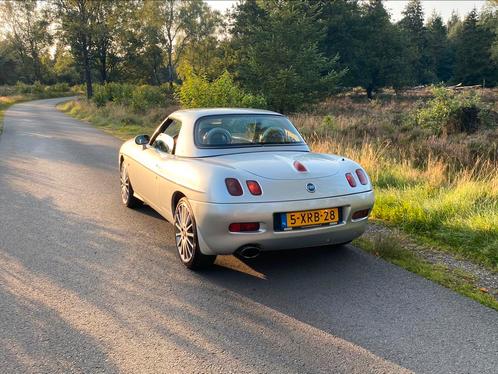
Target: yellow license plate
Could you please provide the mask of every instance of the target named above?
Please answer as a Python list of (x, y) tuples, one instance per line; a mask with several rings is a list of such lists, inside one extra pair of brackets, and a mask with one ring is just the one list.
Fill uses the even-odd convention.
[(286, 227), (293, 228), (314, 225), (338, 223), (339, 219), (339, 208), (328, 208), (326, 209), (314, 210), (306, 211), (302, 211), (286, 213)]

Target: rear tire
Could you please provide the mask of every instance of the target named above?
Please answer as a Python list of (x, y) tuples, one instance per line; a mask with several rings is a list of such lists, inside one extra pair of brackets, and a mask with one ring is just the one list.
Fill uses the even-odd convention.
[(214, 262), (217, 256), (209, 255), (204, 255), (200, 250), (198, 242), (197, 228), (192, 209), (186, 197), (182, 197), (175, 208), (174, 221), (175, 241), (177, 252), (181, 262), (188, 268), (194, 270), (210, 267)]
[(142, 201), (134, 196), (134, 192), (132, 187), (128, 173), (127, 168), (122, 161), (120, 168), (121, 197), (122, 203), (127, 207), (132, 209), (140, 206), (144, 203)]

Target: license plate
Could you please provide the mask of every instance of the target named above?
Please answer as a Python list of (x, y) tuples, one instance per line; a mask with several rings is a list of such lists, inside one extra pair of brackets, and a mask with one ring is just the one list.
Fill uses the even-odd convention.
[(314, 225), (327, 224), (337, 224), (339, 220), (339, 208), (329, 208), (325, 209), (313, 210), (306, 211), (290, 212), (284, 214), (286, 221), (284, 227), (291, 228), (295, 228)]

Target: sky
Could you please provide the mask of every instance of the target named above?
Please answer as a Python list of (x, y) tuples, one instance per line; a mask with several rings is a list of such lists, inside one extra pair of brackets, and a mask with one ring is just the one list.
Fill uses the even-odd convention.
[[(485, 5), (486, 1), (482, 0), (460, 0), (452, 1), (448, 0), (444, 1), (428, 0), (422, 1), (426, 19), (429, 18), (434, 11), (441, 15), (446, 22), (448, 20), (454, 9), (462, 18), (475, 7), (479, 10)], [(390, 13), (393, 21), (397, 21), (401, 19), (403, 10), (408, 2), (407, 0), (388, 0), (384, 2), (386, 8)], [(207, 0), (207, 3), (213, 8), (224, 12), (237, 2), (233, 0)]]

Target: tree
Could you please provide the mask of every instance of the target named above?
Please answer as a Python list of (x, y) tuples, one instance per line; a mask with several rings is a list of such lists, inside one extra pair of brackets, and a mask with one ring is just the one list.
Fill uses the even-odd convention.
[(361, 57), (361, 50), (363, 46), (363, 41), (364, 36), (362, 28), (362, 22), (360, 9), (358, 0), (319, 0), (321, 19), (324, 22), (326, 30), (325, 36), (320, 47), (324, 52), (327, 57), (332, 58), (338, 57), (338, 67), (347, 72), (341, 82), (344, 84), (354, 86), (358, 84), (358, 62)]
[(96, 9), (94, 35), (95, 61), (99, 74), (101, 83), (108, 82), (109, 72), (112, 65), (116, 63), (117, 55), (116, 57), (115, 45), (123, 23), (122, 15), (127, 15), (127, 10), (136, 4), (130, 1), (125, 2), (102, 0), (94, 0)]
[(335, 68), (336, 60), (331, 60), (319, 51), (318, 45), (324, 37), (324, 29), (320, 21), (319, 5), (305, 1), (294, 1), (290, 2), (274, 0), (259, 1), (250, 0), (239, 4), (232, 15), (231, 41), (230, 45), (233, 52), (230, 68), (243, 88), (254, 95), (263, 95), (270, 107), (282, 112), (289, 112), (301, 108), (306, 104), (315, 102), (331, 92), (341, 74)]
[(11, 85), (16, 83), (19, 79), (19, 73), (17, 70), (19, 66), (18, 60), (16, 59), (14, 49), (11, 44), (8, 40), (0, 40), (0, 85)]
[(55, 78), (57, 82), (65, 82), (71, 84), (75, 84), (79, 82), (79, 77), (77, 69), (76, 64), (72, 55), (67, 47), (63, 43), (59, 42), (56, 46), (54, 57), (54, 62), (53, 71)]
[(482, 24), (490, 33), (494, 34), (494, 40), (492, 44), (490, 49), (491, 57), (496, 66), (498, 63), (498, 0), (494, 0), (489, 2), (488, 6), (481, 12)]
[(36, 0), (16, 1), (7, 0), (0, 5), (1, 17), (8, 31), (7, 38), (13, 47), (18, 60), (22, 66), (23, 74), (26, 80), (31, 82), (44, 80), (42, 58), (42, 56), (48, 53), (48, 49), (52, 41), (52, 37), (49, 31), (50, 20), (46, 11), (40, 6)]
[(400, 88), (410, 83), (410, 67), (409, 62), (413, 60), (410, 49), (406, 48), (407, 40), (405, 32), (395, 25), (390, 22), (389, 15), (380, 0), (372, 0), (362, 4), (360, 9), (362, 13), (362, 38), (356, 70), (356, 82), (366, 90), (368, 98), (373, 98), (374, 92), (383, 87), (390, 86), (396, 88)]
[(479, 22), (479, 17), (475, 9), (467, 15), (460, 30), (455, 37), (455, 48), (456, 56), (454, 76), (456, 80), (465, 84), (480, 84), (495, 85), (498, 80), (498, 68), (491, 58), (491, 47), (495, 36), (493, 32)]
[(412, 49), (411, 54), (413, 61), (409, 62), (412, 70), (412, 78), (414, 83), (419, 84), (426, 84), (435, 80), (436, 80), (436, 74), (432, 69), (430, 58), (428, 55), (427, 38), (427, 30), (424, 25), (424, 15), (421, 0), (410, 0), (403, 12), (403, 18), (400, 20), (399, 25), (407, 37), (408, 43), (408, 47)]
[(428, 66), (430, 70), (434, 75), (433, 83), (449, 81), (452, 78), (454, 55), (449, 42), (447, 29), (443, 22), (442, 17), (434, 13), (427, 23), (427, 47), (426, 54), (428, 58)]
[(89, 0), (55, 0), (60, 29), (60, 36), (70, 47), (74, 59), (83, 70), (86, 86), (87, 98), (93, 97), (92, 76), (91, 68), (93, 59), (92, 51), (95, 41), (94, 39), (96, 27), (96, 19), (98, 8), (98, 2)]

